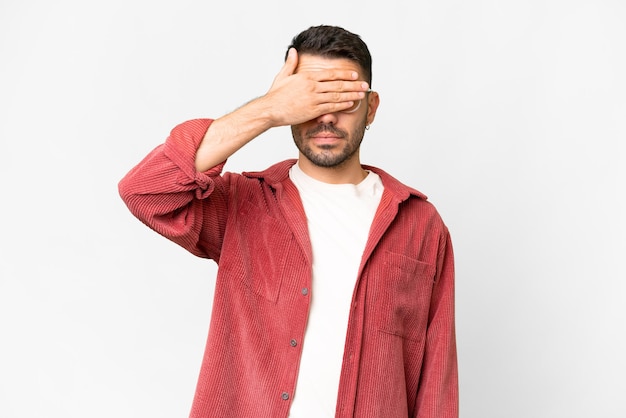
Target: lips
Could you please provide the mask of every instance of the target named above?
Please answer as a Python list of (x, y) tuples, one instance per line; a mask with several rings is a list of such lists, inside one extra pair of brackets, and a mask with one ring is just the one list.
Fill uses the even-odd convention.
[(340, 138), (341, 136), (331, 133), (320, 133), (318, 134), (312, 135), (312, 137), (323, 138)]
[(336, 136), (314, 136), (309, 139), (311, 140), (314, 144), (321, 147), (328, 146), (332, 146), (336, 145), (342, 139)]
[(336, 140), (341, 139), (345, 137), (345, 133), (331, 125), (320, 125), (306, 132), (306, 138), (324, 141)]

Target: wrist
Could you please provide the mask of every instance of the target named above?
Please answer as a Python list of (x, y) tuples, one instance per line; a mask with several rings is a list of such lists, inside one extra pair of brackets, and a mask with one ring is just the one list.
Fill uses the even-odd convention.
[(278, 106), (272, 104), (266, 94), (253, 100), (244, 106), (248, 118), (256, 121), (263, 131), (273, 128), (286, 125), (277, 114)]

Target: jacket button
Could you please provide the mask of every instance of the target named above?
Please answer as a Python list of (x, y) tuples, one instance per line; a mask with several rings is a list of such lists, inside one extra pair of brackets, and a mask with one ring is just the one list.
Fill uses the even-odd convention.
[(284, 400), (288, 400), (289, 398), (289, 394), (287, 392), (283, 392), (281, 395), (281, 399)]
[(309, 288), (302, 288), (302, 295), (306, 295), (304, 296), (308, 295), (309, 290), (307, 289)]
[(296, 347), (297, 345), (297, 341), (295, 339), (291, 339), (290, 341), (290, 345), (293, 347)]

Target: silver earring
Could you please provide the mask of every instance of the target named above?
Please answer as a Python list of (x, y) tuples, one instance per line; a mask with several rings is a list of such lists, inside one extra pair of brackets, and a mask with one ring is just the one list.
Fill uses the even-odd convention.
[(366, 125), (365, 129), (368, 130), (370, 129), (370, 125)]

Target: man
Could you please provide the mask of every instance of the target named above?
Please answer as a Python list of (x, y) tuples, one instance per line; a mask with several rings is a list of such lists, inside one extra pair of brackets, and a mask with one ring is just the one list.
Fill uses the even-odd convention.
[[(336, 26), (311, 27), (294, 38), (282, 67), (267, 94), (216, 120), (191, 120), (174, 128), (164, 144), (156, 148), (120, 182), (120, 193), (131, 211), (150, 227), (198, 256), (214, 259), (219, 265), (208, 341), (190, 417), (444, 417), (458, 417), (457, 369), (454, 324), (454, 275), (452, 247), (447, 227), (423, 194), (404, 185), (380, 169), (360, 164), (359, 149), (366, 129), (373, 122), (380, 101), (378, 93), (371, 90), (371, 56), (362, 38)], [(262, 172), (238, 174), (222, 172), (225, 160), (244, 145), (272, 127), (290, 125), (299, 154), (299, 159), (281, 162)]]

